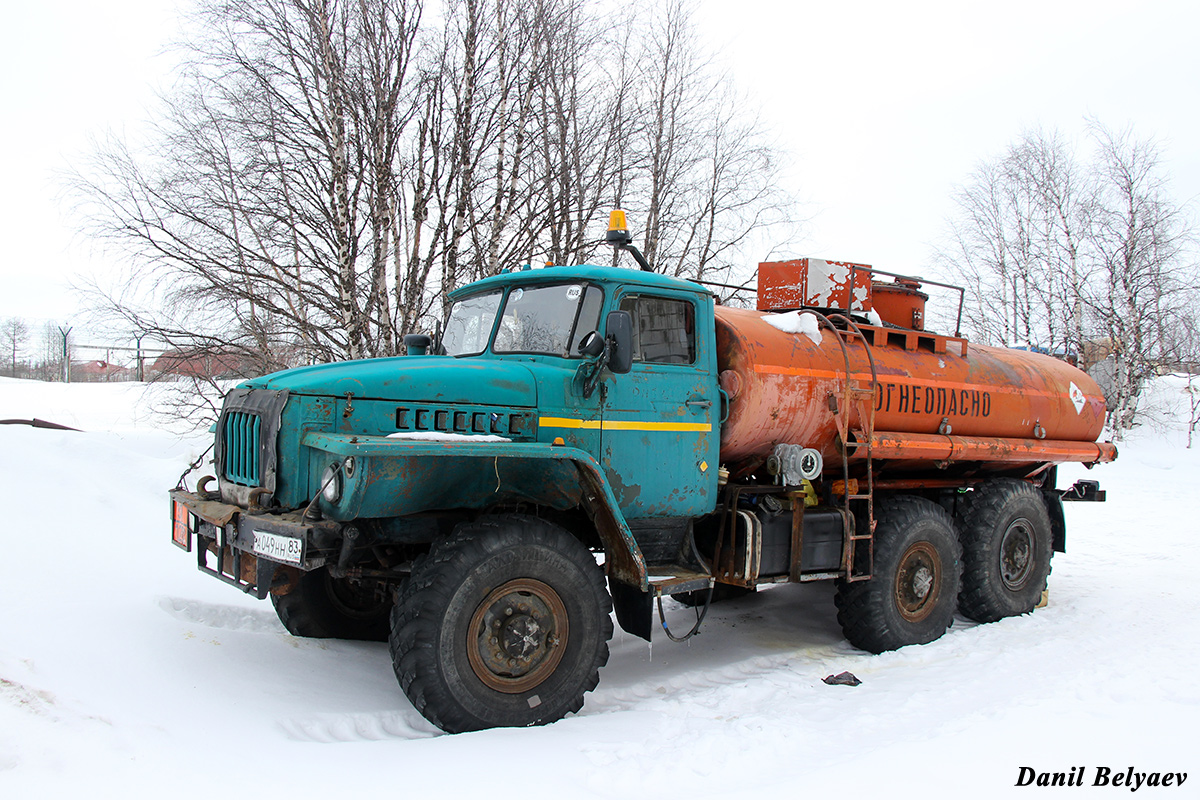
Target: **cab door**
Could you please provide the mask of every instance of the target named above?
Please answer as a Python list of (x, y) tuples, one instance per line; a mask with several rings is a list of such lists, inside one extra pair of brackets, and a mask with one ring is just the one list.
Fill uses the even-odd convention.
[(601, 461), (623, 513), (629, 518), (697, 516), (713, 511), (716, 502), (719, 449), (719, 408), (712, 297), (706, 294), (628, 287), (619, 292), (614, 307), (630, 313), (633, 325), (632, 369), (627, 375), (608, 374), (603, 382)]

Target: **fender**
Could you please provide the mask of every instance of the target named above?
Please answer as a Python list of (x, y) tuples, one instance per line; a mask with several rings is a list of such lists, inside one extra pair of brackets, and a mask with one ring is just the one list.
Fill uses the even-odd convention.
[(1054, 489), (1043, 489), (1042, 493), (1047, 510), (1051, 525), (1052, 545), (1054, 552), (1066, 552), (1065, 517), (1063, 502), (1063, 491)]
[(593, 519), (606, 554), (606, 570), (609, 577), (637, 591), (649, 592), (646, 563), (598, 462), (592, 455), (578, 448), (540, 443), (497, 442), (465, 440), (431, 441), (309, 431), (301, 441), (310, 452), (310, 475), (320, 476), (330, 464), (340, 464), (341, 496), (335, 504), (320, 496), (320, 511), (328, 518), (345, 522), (364, 517), (382, 518), (409, 515), (429, 511), (468, 508), (485, 509), (498, 504), (528, 502), (559, 509), (582, 506)]

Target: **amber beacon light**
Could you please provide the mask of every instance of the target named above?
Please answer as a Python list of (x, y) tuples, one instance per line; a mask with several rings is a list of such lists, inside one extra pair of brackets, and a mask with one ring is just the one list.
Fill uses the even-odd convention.
[(616, 249), (629, 251), (641, 268), (646, 271), (653, 271), (646, 259), (632, 243), (632, 237), (628, 230), (625, 211), (619, 209), (615, 209), (610, 212), (609, 226), (605, 241)]

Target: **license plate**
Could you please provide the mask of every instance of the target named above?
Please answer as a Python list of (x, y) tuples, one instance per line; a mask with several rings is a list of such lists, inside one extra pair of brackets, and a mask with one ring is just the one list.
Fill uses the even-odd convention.
[(253, 552), (274, 561), (296, 565), (301, 565), (303, 556), (303, 540), (267, 532), (253, 531)]

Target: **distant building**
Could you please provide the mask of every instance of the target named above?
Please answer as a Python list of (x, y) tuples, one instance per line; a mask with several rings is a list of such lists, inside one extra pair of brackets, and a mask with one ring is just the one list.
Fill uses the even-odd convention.
[(219, 380), (252, 377), (262, 373), (255, 359), (237, 353), (178, 350), (168, 350), (157, 357), (149, 368), (147, 377), (151, 379), (167, 376), (173, 376)]
[(1112, 338), (1102, 338), (1086, 341), (1083, 346), (1083, 356), (1080, 367), (1088, 371), (1094, 366), (1108, 359), (1114, 352), (1117, 347)]
[(107, 382), (132, 381), (137, 379), (136, 370), (124, 367), (102, 360), (90, 360), (88, 361), (72, 361), (70, 367), (70, 377), (73, 382)]

